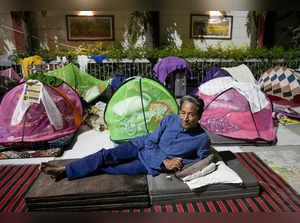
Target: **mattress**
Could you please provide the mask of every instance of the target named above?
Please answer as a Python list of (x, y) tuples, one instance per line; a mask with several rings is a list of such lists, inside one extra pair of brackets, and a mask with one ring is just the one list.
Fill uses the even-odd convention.
[[(36, 181), (25, 196), (25, 200), (28, 207), (29, 211), (87, 211), (131, 208), (133, 207), (138, 208), (149, 207), (150, 203), (149, 202), (147, 179), (145, 175), (135, 175), (137, 176), (123, 175), (95, 174), (87, 177), (70, 181), (67, 179), (63, 179), (57, 182), (56, 182), (47, 175), (41, 172)], [(57, 161), (50, 161), (50, 163), (54, 164), (63, 165), (73, 160), (59, 160)]]
[(243, 185), (227, 184), (218, 184), (210, 185), (191, 191), (189, 187), (175, 176), (174, 174), (166, 174), (164, 173), (154, 177), (150, 175), (147, 176), (149, 189), (150, 201), (152, 205), (173, 203), (194, 201), (209, 200), (217, 200), (232, 199), (250, 197), (254, 197), (259, 195), (260, 187), (258, 182), (256, 178), (251, 174), (247, 168), (243, 166), (241, 162), (237, 159), (235, 157), (233, 153), (229, 151), (223, 151), (218, 153), (228, 166), (232, 169), (241, 177), (243, 181)]
[[(42, 172), (33, 185), (25, 196), (25, 200), (28, 207), (29, 211), (90, 211), (149, 207), (156, 204), (163, 204), (207, 200), (217, 200), (241, 198), (258, 196), (260, 188), (257, 180), (241, 162), (229, 151), (218, 152), (218, 156), (243, 179), (243, 185), (223, 184), (217, 184), (204, 187), (191, 191), (186, 184), (181, 181), (173, 174), (161, 174), (155, 177), (148, 175), (120, 175), (98, 174), (91, 175), (87, 177), (70, 181), (66, 179), (56, 182)], [(61, 160), (57, 161), (50, 161), (50, 163), (61, 165), (69, 162), (72, 160)]]

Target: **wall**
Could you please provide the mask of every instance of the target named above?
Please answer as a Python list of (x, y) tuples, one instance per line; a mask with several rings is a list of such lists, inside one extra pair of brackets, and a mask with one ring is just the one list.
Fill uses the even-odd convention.
[(161, 12), (161, 35), (160, 37), (162, 42), (165, 43), (167, 42), (166, 35), (167, 37), (167, 29), (165, 28), (172, 26), (172, 24), (176, 23), (178, 32), (182, 39), (185, 45), (189, 45), (196, 44), (200, 48), (204, 49), (209, 46), (220, 44), (223, 46), (229, 46), (233, 44), (238, 47), (247, 45), (248, 47), (250, 44), (250, 39), (247, 35), (246, 25), (247, 21), (247, 17), (248, 11), (226, 11), (226, 15), (233, 15), (232, 34), (232, 40), (225, 40), (205, 39), (202, 41), (198, 40), (194, 40), (190, 38), (190, 14), (206, 14), (209, 12), (201, 11), (186, 11), (180, 10), (182, 11), (165, 11)]
[(2, 54), (6, 54), (7, 52), (7, 47), (8, 47), (5, 40), (10, 40), (13, 45), (15, 45), (14, 36), (12, 30), (12, 24), (10, 12), (4, 11), (0, 11), (0, 55)]
[[(78, 15), (79, 11), (47, 11), (44, 17), (41, 12), (34, 12), (35, 20), (38, 22), (34, 28), (34, 32), (38, 38), (45, 42), (47, 42), (49, 47), (51, 48), (55, 47), (58, 43), (63, 44), (60, 46), (77, 46), (85, 42), (88, 43), (95, 43), (95, 41), (68, 41), (67, 38), (66, 15)], [(104, 11), (106, 12), (97, 11), (94, 15), (114, 15), (114, 23), (115, 41), (102, 41), (104, 45), (110, 45), (114, 43), (118, 43), (123, 40), (123, 34), (125, 30), (124, 26), (127, 22), (129, 17), (130, 11)]]
[(232, 33), (232, 39), (230, 40), (222, 40), (210, 39), (206, 39), (202, 42), (198, 41), (198, 43), (200, 48), (205, 48), (209, 46), (221, 44), (223, 46), (232, 46), (232, 45), (237, 47), (246, 46), (250, 46), (250, 38), (247, 34), (247, 27), (246, 29), (247, 17), (248, 11), (226, 11), (226, 15), (230, 15), (233, 16)]
[[(48, 45), (48, 47), (52, 48), (60, 44), (60, 47), (74, 47), (84, 43), (83, 41), (67, 41), (66, 15), (77, 15), (80, 11), (51, 10), (48, 10), (43, 15), (40, 10), (32, 12), (32, 24), (31, 22), (32, 33), (35, 38), (40, 40), (44, 45)], [(171, 27), (176, 22), (176, 29), (182, 40), (184, 45), (193, 45), (193, 41), (190, 37), (190, 14), (195, 13), (203, 14), (203, 11), (179, 10), (162, 10), (160, 13), (160, 45), (163, 45), (167, 43), (167, 28)], [(236, 46), (249, 45), (250, 40), (246, 32), (247, 11), (226, 11), (226, 15), (233, 15), (233, 23), (232, 40), (205, 40), (204, 42), (200, 42), (199, 47), (203, 48), (220, 43), (223, 45), (231, 45), (232, 43)], [(107, 10), (103, 11), (95, 11), (95, 15), (114, 15), (115, 41), (102, 41), (104, 46), (115, 44), (119, 44), (123, 39), (123, 35), (125, 31), (125, 25), (128, 23), (131, 11), (121, 10), (116, 11), (112, 10)], [(10, 12), (0, 12), (0, 18), (1, 24), (7, 25), (8, 27), (12, 27), (11, 23)], [(14, 41), (13, 33), (9, 30), (0, 29), (0, 34), (1, 40), (6, 39), (10, 39)], [(3, 52), (3, 41), (0, 42), (0, 48)], [(87, 43), (95, 43), (95, 41), (84, 41)]]

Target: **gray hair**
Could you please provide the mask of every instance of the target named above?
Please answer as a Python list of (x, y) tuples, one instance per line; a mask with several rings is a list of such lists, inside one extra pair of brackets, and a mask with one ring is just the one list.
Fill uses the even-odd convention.
[(196, 104), (198, 108), (197, 112), (200, 118), (202, 114), (204, 109), (204, 101), (201, 99), (195, 96), (191, 95), (185, 95), (187, 96), (183, 96), (180, 101), (180, 110), (181, 108), (183, 104), (183, 103), (187, 101)]

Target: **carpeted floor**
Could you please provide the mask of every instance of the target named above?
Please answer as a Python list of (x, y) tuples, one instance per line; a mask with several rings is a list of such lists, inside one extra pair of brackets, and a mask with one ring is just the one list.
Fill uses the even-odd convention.
[[(168, 212), (191, 213), (195, 212), (206, 213), (216, 213), (257, 212), (300, 212), (300, 196), (278, 175), (253, 153), (249, 152), (245, 153), (234, 153), (237, 157), (250, 171), (258, 180), (261, 186), (261, 193), (259, 197), (242, 199), (223, 200), (200, 202), (192, 202), (152, 206), (151, 208), (139, 209), (132, 209), (105, 211), (100, 212), (133, 212)], [(24, 199), (25, 194), (33, 184), (39, 173), (38, 165), (11, 165), (9, 166), (0, 166), (0, 211), (5, 212), (27, 212), (26, 205)]]

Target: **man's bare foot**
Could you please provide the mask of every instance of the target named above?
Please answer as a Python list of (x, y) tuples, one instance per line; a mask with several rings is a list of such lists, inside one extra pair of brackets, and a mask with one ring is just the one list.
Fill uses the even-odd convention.
[(66, 170), (65, 166), (58, 166), (47, 163), (41, 163), (39, 169), (44, 173), (48, 175), (50, 175), (50, 177), (56, 181), (58, 181), (66, 177)]

